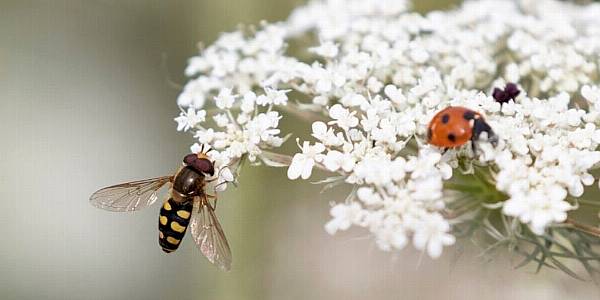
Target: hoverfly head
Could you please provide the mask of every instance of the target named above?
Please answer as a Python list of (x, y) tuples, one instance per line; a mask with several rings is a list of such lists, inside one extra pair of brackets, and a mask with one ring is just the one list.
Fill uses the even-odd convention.
[(213, 150), (209, 147), (207, 151), (204, 151), (205, 148), (203, 144), (201, 150), (198, 154), (191, 153), (185, 156), (183, 161), (186, 165), (191, 167), (195, 170), (201, 173), (213, 176), (215, 172), (214, 169), (214, 164), (208, 157), (207, 153)]

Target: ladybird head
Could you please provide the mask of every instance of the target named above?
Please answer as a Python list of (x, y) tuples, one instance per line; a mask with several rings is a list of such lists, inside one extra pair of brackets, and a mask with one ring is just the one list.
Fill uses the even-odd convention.
[(184, 164), (191, 167), (197, 171), (208, 175), (213, 176), (215, 172), (214, 168), (214, 164), (208, 157), (207, 153), (213, 150), (209, 148), (205, 153), (204, 150), (204, 144), (201, 151), (197, 154), (192, 153), (185, 156), (183, 160)]
[(478, 140), (481, 134), (485, 132), (487, 135), (487, 141), (488, 141), (494, 146), (496, 146), (498, 141), (498, 137), (497, 136), (489, 124), (482, 118), (478, 118), (474, 120), (473, 133), (473, 141), (474, 141)]

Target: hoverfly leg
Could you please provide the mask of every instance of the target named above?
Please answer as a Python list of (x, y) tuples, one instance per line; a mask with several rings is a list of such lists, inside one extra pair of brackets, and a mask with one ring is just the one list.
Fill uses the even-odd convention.
[[(218, 173), (217, 177), (214, 178), (210, 180), (205, 181), (207, 182), (213, 182), (217, 180), (221, 177), (222, 172), (227, 168), (229, 168), (230, 167), (226, 165), (226, 166), (221, 167)], [(236, 187), (237, 187), (237, 182), (236, 184), (235, 180), (231, 180), (233, 181), (224, 181), (216, 185), (214, 188), (215, 194), (216, 192), (216, 188), (224, 184), (231, 183)]]
[(208, 182), (213, 182), (217, 180), (221, 177), (221, 173), (223, 172), (225, 168), (228, 168), (227, 164), (226, 166), (221, 167), (216, 177), (212, 179), (208, 180), (205, 181)]
[(226, 165), (222, 167), (221, 167), (218, 174), (218, 177), (220, 177), (222, 172), (227, 168), (230, 168), (228, 167), (230, 166)]
[(217, 202), (217, 198), (218, 199), (216, 195), (205, 194), (206, 200), (207, 198), (207, 203), (210, 204), (208, 201), (209, 199), (213, 199), (214, 203), (213, 201), (213, 209), (216, 209)]
[(229, 181), (225, 181), (223, 182), (222, 182), (214, 186), (213, 190), (216, 195), (217, 191), (217, 188), (225, 184), (230, 183), (234, 184), (234, 187), (235, 186), (237, 187), (237, 185), (236, 185), (235, 184), (232, 180), (231, 182)]

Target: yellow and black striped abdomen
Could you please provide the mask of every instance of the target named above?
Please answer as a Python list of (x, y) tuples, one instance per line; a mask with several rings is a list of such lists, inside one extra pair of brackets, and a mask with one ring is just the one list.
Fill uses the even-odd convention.
[(169, 253), (175, 251), (178, 247), (185, 235), (186, 230), (189, 224), (193, 206), (193, 201), (189, 201), (182, 203), (177, 203), (170, 197), (163, 205), (160, 211), (159, 222), (159, 244), (165, 252)]

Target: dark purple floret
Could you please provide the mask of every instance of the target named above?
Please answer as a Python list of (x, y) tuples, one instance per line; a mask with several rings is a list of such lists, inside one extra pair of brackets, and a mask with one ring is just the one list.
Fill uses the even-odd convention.
[(494, 88), (493, 94), (493, 98), (498, 102), (502, 104), (505, 103), (509, 102), (510, 100), (514, 100), (520, 93), (521, 92), (516, 84), (512, 83), (507, 83), (504, 89), (496, 88)]

